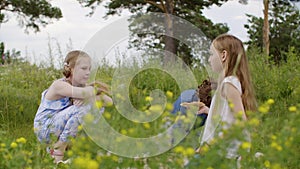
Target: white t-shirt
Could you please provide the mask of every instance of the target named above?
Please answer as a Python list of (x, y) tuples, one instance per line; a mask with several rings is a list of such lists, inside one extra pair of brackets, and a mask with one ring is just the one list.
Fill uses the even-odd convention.
[[(225, 83), (229, 83), (235, 87), (240, 93), (242, 96), (242, 91), (241, 84), (238, 78), (234, 76), (229, 76), (224, 78), (224, 79), (218, 87), (212, 99), (211, 107), (210, 107), (207, 119), (205, 125), (200, 144), (202, 145), (205, 143), (209, 143), (216, 135), (217, 134), (221, 134), (220, 131), (221, 122), (225, 124), (225, 125), (221, 126), (225, 129), (228, 128), (234, 123), (235, 119), (233, 112), (230, 109), (228, 101), (221, 95), (221, 91), (223, 86)], [(227, 150), (227, 157), (230, 158), (237, 157), (237, 153), (236, 153), (239, 147), (240, 143), (240, 141), (236, 140), (234, 140), (229, 146)]]

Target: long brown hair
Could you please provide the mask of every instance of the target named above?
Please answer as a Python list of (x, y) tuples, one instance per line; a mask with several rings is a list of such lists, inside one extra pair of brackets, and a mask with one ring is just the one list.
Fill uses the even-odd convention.
[(252, 85), (250, 72), (248, 66), (248, 62), (245, 51), (242, 41), (235, 37), (235, 36), (227, 34), (223, 34), (221, 35), (220, 35), (214, 39), (213, 44), (216, 50), (220, 52), (224, 51), (224, 50), (228, 52), (228, 57), (225, 62), (225, 77), (233, 75), (235, 76), (240, 80), (242, 89), (242, 100), (244, 107), (246, 111), (254, 111), (258, 108), (257, 107), (254, 91), (254, 90)]

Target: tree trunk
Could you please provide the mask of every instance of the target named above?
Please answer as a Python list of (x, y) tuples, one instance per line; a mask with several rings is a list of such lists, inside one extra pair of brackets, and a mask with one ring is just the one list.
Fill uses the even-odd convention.
[(263, 43), (264, 51), (266, 55), (269, 55), (269, 49), (270, 45), (269, 36), (269, 23), (268, 18), (269, 4), (269, 0), (263, 0), (264, 6), (264, 11), (263, 9), (264, 14), (264, 18), (263, 33)]
[(165, 15), (166, 35), (164, 39), (165, 45), (165, 54), (163, 60), (164, 65), (169, 64), (170, 64), (176, 60), (172, 55), (176, 55), (177, 51), (176, 42), (174, 38), (173, 19), (172, 21), (171, 15), (173, 15), (174, 11), (174, 1), (172, 0), (166, 0), (165, 3)]

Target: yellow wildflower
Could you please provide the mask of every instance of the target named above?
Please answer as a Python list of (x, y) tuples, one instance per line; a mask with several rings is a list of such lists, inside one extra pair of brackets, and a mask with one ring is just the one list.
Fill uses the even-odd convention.
[(6, 145), (5, 143), (1, 143), (0, 146), (1, 147), (3, 148), (7, 146)]
[(182, 146), (178, 146), (174, 148), (174, 152), (179, 153), (183, 153), (184, 152), (184, 148)]
[(244, 115), (243, 111), (240, 111), (237, 113), (237, 117), (241, 119), (243, 116)]
[(192, 148), (190, 147), (185, 150), (185, 155), (189, 156), (193, 156), (195, 154), (195, 150)]
[(272, 148), (274, 148), (279, 151), (282, 151), (282, 147), (278, 144), (276, 142), (272, 142), (271, 145)]
[(247, 142), (243, 142), (241, 146), (243, 149), (247, 149), (251, 148), (251, 143)]
[(264, 113), (268, 113), (269, 109), (267, 106), (261, 106), (258, 108), (259, 112), (266, 114)]
[(86, 168), (91, 169), (98, 169), (99, 167), (99, 165), (97, 161), (93, 160), (89, 160), (87, 164), (86, 163)]
[(282, 151), (282, 146), (279, 145), (275, 148), (279, 151)]
[(149, 129), (151, 128), (149, 127), (151, 127), (149, 123), (143, 123), (144, 128)]
[(11, 148), (16, 148), (18, 146), (16, 142), (12, 142), (10, 145)]
[(96, 100), (95, 105), (98, 109), (102, 108), (103, 105), (101, 101), (97, 101)]
[(121, 129), (121, 134), (126, 135), (127, 135), (127, 131), (125, 129)]
[(258, 126), (260, 122), (259, 121), (257, 118), (252, 118), (249, 122), (250, 125), (254, 126)]
[(103, 114), (106, 119), (110, 119), (111, 118), (111, 114), (107, 112), (103, 112), (105, 113)]
[(162, 106), (158, 105), (150, 105), (152, 106), (148, 109), (152, 112), (154, 112), (159, 113), (163, 111)]
[(275, 101), (272, 99), (268, 99), (267, 101), (267, 105), (268, 103), (269, 105), (274, 104)]
[(234, 104), (231, 102), (230, 101), (229, 106), (232, 110), (234, 108)]
[(264, 164), (266, 168), (270, 168), (271, 164), (270, 165), (270, 161), (266, 160), (264, 163)]
[(107, 102), (105, 106), (107, 107), (111, 107), (113, 104), (113, 102)]
[(81, 125), (78, 126), (78, 131), (81, 131), (83, 128), (83, 126)]
[(118, 157), (114, 155), (111, 157), (113, 161), (118, 162)]
[(282, 169), (282, 166), (280, 164), (276, 163), (273, 165), (272, 164), (272, 169)]
[(272, 140), (276, 140), (277, 138), (277, 136), (273, 135), (271, 137)]
[(167, 91), (166, 94), (168, 98), (173, 98), (173, 93), (171, 91)]
[(26, 143), (26, 139), (23, 137), (21, 137), (15, 140), (17, 141), (15, 142), (25, 144)]
[(166, 109), (170, 111), (173, 109), (173, 104), (169, 103), (166, 104)]
[(67, 156), (69, 157), (73, 156), (73, 152), (74, 151), (70, 150), (68, 151), (67, 152)]
[(102, 159), (101, 155), (97, 155), (96, 158), (96, 159), (100, 164), (102, 160)]
[(145, 98), (145, 101), (148, 101), (150, 102), (154, 99), (152, 97), (148, 96)]
[(201, 152), (204, 153), (208, 152), (209, 150), (209, 146), (207, 145), (205, 145), (201, 147)]
[(87, 166), (86, 167), (87, 163), (86, 159), (82, 157), (77, 157), (79, 158), (74, 159), (74, 166), (76, 166), (78, 168), (86, 168)]
[(292, 106), (290, 107), (289, 108), (290, 113), (291, 112), (295, 112), (297, 110), (296, 106)]

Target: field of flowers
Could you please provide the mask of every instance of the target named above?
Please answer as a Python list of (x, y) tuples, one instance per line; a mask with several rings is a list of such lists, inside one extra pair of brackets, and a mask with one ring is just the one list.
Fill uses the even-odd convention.
[[(177, 145), (172, 149), (162, 154), (146, 158), (129, 158), (116, 155), (98, 146), (79, 126), (79, 136), (72, 140), (72, 146), (66, 153), (66, 158), (71, 158), (71, 163), (55, 165), (52, 159), (46, 152), (46, 145), (39, 144), (33, 132), (33, 120), (40, 101), (40, 93), (49, 86), (53, 80), (61, 77), (60, 71), (50, 68), (38, 67), (22, 62), (15, 63), (8, 65), (0, 66), (0, 168), (22, 168), (26, 169), (35, 168), (87, 168), (91, 169), (104, 168), (159, 168), (163, 169), (184, 168), (223, 169), (236, 168), (236, 160), (225, 159), (226, 148), (231, 138), (239, 138), (243, 141), (238, 152), (242, 155), (241, 168), (272, 169), (297, 169), (300, 165), (300, 84), (300, 62), (299, 53), (289, 52), (287, 62), (277, 66), (267, 61), (267, 57), (253, 50), (248, 52), (253, 81), (259, 105), (258, 112), (249, 112), (249, 120), (245, 123), (239, 120), (235, 123), (235, 127), (225, 131), (223, 137), (214, 139), (214, 144), (203, 148), (202, 154), (195, 154), (194, 149), (198, 146), (199, 138), (202, 128), (193, 127), (187, 136)], [(129, 97), (132, 104), (136, 109), (146, 110), (151, 99), (149, 96), (152, 89), (159, 89), (165, 92), (167, 103), (165, 112), (153, 122), (143, 123), (135, 123), (128, 120), (118, 113), (116, 107), (112, 106), (108, 107), (103, 115), (107, 122), (117, 131), (125, 135), (133, 137), (147, 137), (155, 135), (163, 131), (167, 120), (173, 122), (176, 118), (167, 111), (180, 93), (175, 81), (166, 72), (151, 70), (140, 73), (130, 82)], [(97, 79), (110, 84), (113, 74), (114, 68), (103, 68), (98, 71)], [(201, 68), (192, 70), (199, 84), (207, 77)], [(240, 134), (245, 127), (250, 130), (252, 142), (248, 142), (242, 138)], [(250, 148), (250, 152), (246, 151)]]

